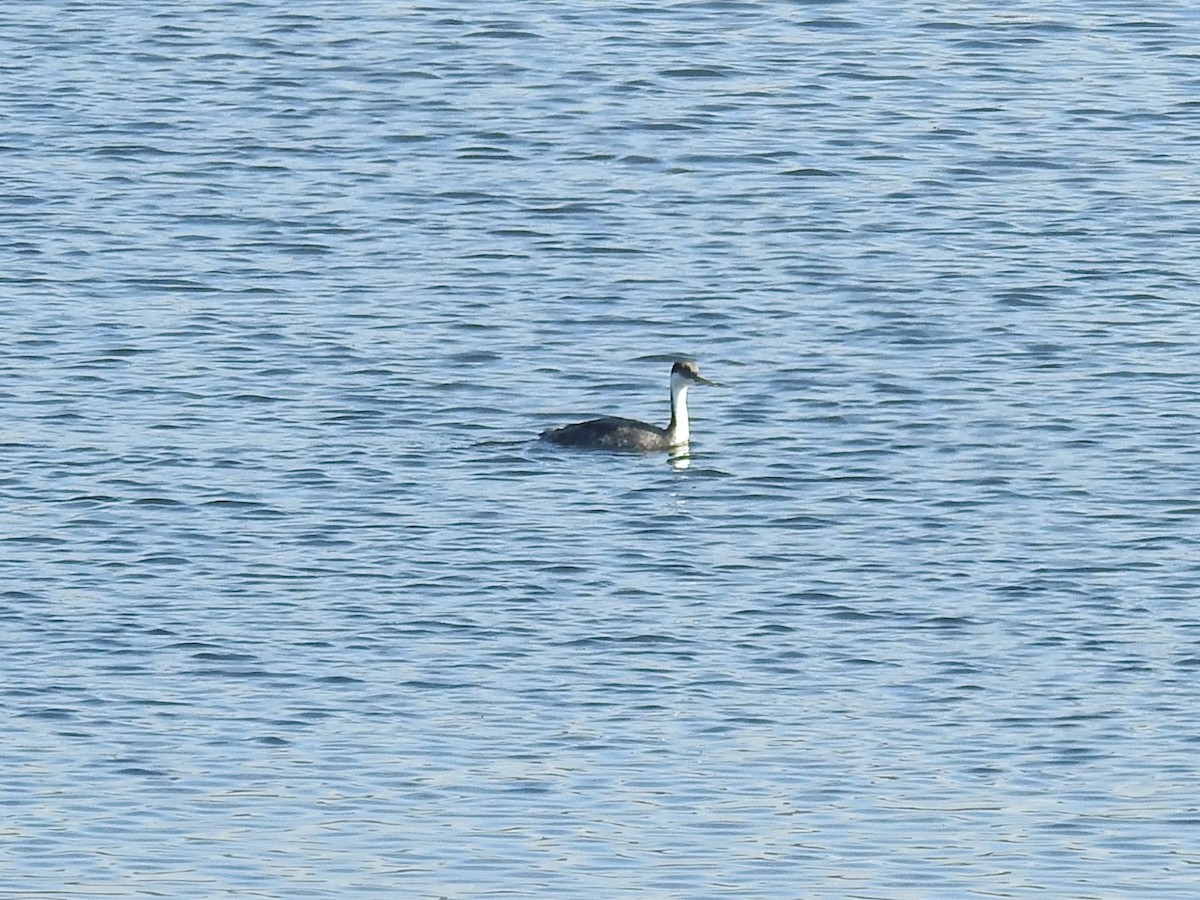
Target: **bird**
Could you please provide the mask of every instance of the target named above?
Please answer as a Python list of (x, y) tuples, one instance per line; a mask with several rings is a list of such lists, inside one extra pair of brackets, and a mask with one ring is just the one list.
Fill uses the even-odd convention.
[(695, 363), (689, 360), (680, 360), (673, 363), (670, 379), (671, 409), (672, 413), (669, 425), (663, 428), (628, 418), (604, 417), (545, 431), (540, 435), (541, 439), (561, 446), (574, 448), (621, 451), (667, 451), (688, 444), (690, 437), (687, 397), (688, 388), (696, 383), (717, 387), (716, 383), (701, 376)]

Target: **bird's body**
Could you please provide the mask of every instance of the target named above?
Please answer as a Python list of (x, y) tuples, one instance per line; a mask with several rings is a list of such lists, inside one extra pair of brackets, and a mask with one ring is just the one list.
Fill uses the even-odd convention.
[(566, 447), (589, 449), (627, 451), (665, 451), (685, 445), (690, 441), (690, 427), (686, 400), (688, 388), (693, 384), (714, 384), (701, 376), (695, 364), (689, 361), (679, 361), (674, 364), (671, 374), (671, 400), (672, 416), (669, 426), (663, 428), (628, 418), (606, 417), (569, 425), (541, 433), (541, 439)]
[(669, 449), (672, 445), (668, 430), (632, 419), (616, 417), (605, 417), (553, 429), (543, 433), (542, 438), (562, 446), (612, 450), (644, 450), (651, 451)]

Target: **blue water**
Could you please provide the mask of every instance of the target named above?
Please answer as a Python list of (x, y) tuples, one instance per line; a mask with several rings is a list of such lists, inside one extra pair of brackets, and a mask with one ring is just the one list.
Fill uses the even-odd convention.
[[(0, 895), (7, 897), (1195, 897), (1200, 880), (1200, 8), (1184, 3), (961, 4), (951, 11), (876, 2), (352, 3), (17, 4), (0, 13), (0, 451)], [(567, 453), (535, 442), (539, 430), (607, 412), (666, 423), (669, 363), (685, 355), (724, 387), (694, 389), (689, 458)]]

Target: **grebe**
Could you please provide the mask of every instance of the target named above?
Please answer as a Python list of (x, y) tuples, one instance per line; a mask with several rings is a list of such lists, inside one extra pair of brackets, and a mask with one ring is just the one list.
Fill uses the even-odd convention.
[(632, 451), (663, 451), (686, 445), (690, 438), (689, 422), (686, 399), (688, 388), (693, 384), (717, 385), (700, 375), (697, 366), (692, 361), (676, 361), (672, 367), (670, 381), (672, 417), (666, 429), (631, 419), (616, 417), (605, 417), (542, 432), (540, 438), (562, 446), (589, 449)]

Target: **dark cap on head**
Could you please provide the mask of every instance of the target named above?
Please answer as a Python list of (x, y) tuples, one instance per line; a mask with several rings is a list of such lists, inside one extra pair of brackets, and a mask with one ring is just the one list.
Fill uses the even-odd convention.
[(716, 383), (702, 377), (696, 364), (689, 360), (681, 360), (675, 362), (672, 368), (672, 378), (677, 375), (686, 379), (691, 382), (713, 386), (717, 386)]

